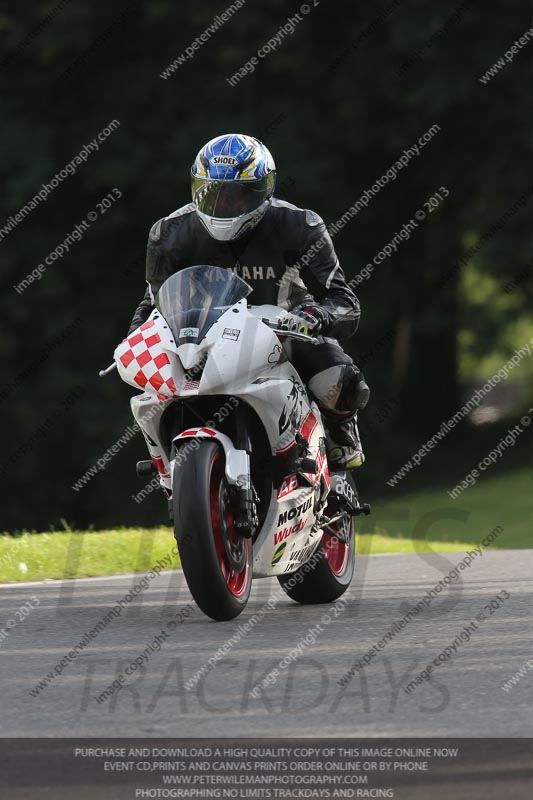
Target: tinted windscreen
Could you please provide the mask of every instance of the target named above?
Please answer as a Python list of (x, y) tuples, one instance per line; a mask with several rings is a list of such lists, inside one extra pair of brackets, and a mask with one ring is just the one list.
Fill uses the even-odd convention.
[(211, 327), (225, 311), (240, 300), (248, 296), (252, 290), (249, 285), (230, 270), (211, 266), (197, 266), (184, 269), (171, 276), (161, 287), (156, 297), (156, 306), (167, 322), (176, 341), (200, 341)]

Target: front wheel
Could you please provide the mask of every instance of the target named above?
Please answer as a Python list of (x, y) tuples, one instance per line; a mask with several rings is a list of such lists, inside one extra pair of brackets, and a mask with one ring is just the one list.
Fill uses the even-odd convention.
[(249, 598), (252, 581), (252, 545), (250, 540), (236, 534), (233, 523), (233, 513), (230, 507), (229, 488), (225, 474), (225, 458), (223, 449), (216, 441), (201, 442), (198, 449), (189, 454), (185, 464), (174, 469), (173, 495), (174, 532), (185, 578), (194, 600), (205, 614), (217, 621), (229, 620), (240, 614), (245, 607)]
[(355, 561), (355, 542), (354, 517), (351, 516), (331, 526), (334, 530), (338, 530), (342, 537), (346, 539), (346, 543), (325, 532), (319, 546), (311, 558), (294, 573), (278, 576), (278, 580), (282, 588), (291, 599), (304, 604), (310, 604), (331, 603), (340, 597), (348, 588), (353, 576)]

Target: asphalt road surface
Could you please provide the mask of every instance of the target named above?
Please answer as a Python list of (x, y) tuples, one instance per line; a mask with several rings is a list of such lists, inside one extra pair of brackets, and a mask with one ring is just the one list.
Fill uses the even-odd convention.
[[(140, 579), (140, 575), (0, 587), (0, 628), (16, 621), (0, 642), (0, 737), (196, 736), (331, 737), (426, 736), (533, 737), (533, 669), (528, 670), (508, 692), (500, 687), (533, 657), (532, 623), (533, 555), (531, 551), (486, 552), (461, 573), (461, 580), (443, 590), (424, 611), (396, 633), (344, 687), (337, 682), (414, 605), (464, 557), (459, 553), (359, 557), (348, 602), (335, 613), (329, 606), (300, 607), (284, 596), (247, 632), (242, 626), (280, 592), (276, 579), (257, 580), (248, 608), (236, 621), (212, 623), (193, 605), (181, 572), (165, 572), (95, 636), (71, 663), (36, 693), (35, 687)], [(453, 654), (408, 694), (403, 689), (448, 646)], [(120, 685), (117, 677), (144, 651), (148, 660)], [(279, 676), (255, 697), (249, 692), (277, 667)], [(211, 657), (214, 666), (190, 689), (184, 687)], [(99, 703), (96, 699), (115, 679), (120, 688)], [(36, 606), (18, 622), (16, 612), (27, 601)], [(215, 662), (213, 654), (227, 643), (226, 654)]]

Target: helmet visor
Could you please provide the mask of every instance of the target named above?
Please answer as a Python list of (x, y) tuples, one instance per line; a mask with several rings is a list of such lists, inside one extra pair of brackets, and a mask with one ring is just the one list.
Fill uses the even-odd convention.
[(261, 206), (271, 195), (273, 191), (273, 176), (269, 175), (256, 180), (242, 181), (231, 181), (215, 180), (196, 177), (192, 177), (192, 193), (193, 201), (199, 211), (211, 217), (222, 219), (234, 218), (252, 212)]

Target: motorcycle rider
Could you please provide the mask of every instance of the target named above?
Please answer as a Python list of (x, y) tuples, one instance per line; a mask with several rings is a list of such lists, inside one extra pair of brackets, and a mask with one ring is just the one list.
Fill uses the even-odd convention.
[(132, 319), (128, 336), (147, 319), (154, 307), (154, 299), (161, 286), (170, 275), (186, 267), (205, 264), (231, 269), (253, 288), (249, 300), (253, 305), (270, 304), (279, 306), (300, 317), (308, 332), (318, 337), (319, 343), (315, 347), (292, 341), (290, 349), (291, 361), (315, 398), (322, 413), (327, 436), (328, 459), (331, 467), (349, 469), (360, 466), (364, 459), (356, 422), (358, 411), (368, 403), (369, 389), (361, 372), (337, 342), (337, 338), (350, 338), (357, 329), (360, 316), (359, 301), (347, 284), (324, 222), (317, 214), (273, 197), (276, 179), (276, 169), (272, 156), (263, 143), (253, 137), (241, 134), (216, 136), (201, 148), (191, 168), (192, 202), (156, 222), (149, 232), (146, 266), (147, 290)]

